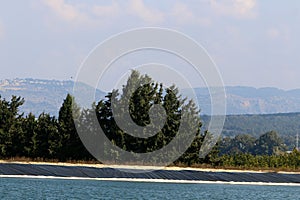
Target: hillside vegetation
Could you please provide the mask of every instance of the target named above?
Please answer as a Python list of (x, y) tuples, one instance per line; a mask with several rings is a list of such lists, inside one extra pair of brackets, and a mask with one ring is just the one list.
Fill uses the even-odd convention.
[[(209, 121), (209, 116), (203, 116), (199, 117), (199, 113), (194, 102), (182, 98), (175, 86), (164, 88), (162, 84), (156, 83), (149, 77), (145, 75), (140, 75), (137, 71), (133, 71), (122, 91), (114, 90), (107, 94), (105, 98), (95, 103), (89, 108), (80, 108), (70, 94), (67, 95), (59, 109), (58, 117), (42, 111), (37, 117), (33, 113), (25, 114), (20, 111), (25, 101), (22, 97), (13, 96), (8, 100), (0, 97), (0, 159), (13, 159), (17, 157), (22, 157), (32, 159), (65, 161), (69, 160), (82, 161), (95, 160), (82, 143), (75, 127), (74, 119), (79, 124), (79, 128), (83, 130), (85, 134), (98, 135), (100, 126), (109, 142), (125, 151), (130, 152), (139, 158), (137, 154), (152, 152), (161, 149), (172, 141), (177, 135), (180, 123), (187, 125), (180, 140), (186, 140), (190, 134), (190, 130), (195, 130), (190, 147), (172, 164), (183, 166), (203, 166), (237, 168), (248, 168), (257, 169), (264, 168), (295, 170), (300, 169), (300, 153), (295, 147), (295, 138), (293, 133), (297, 132), (300, 113), (265, 115), (231, 115), (226, 118), (224, 133), (216, 145), (205, 158), (199, 158), (199, 152), (205, 137), (210, 138), (210, 133), (206, 131)], [(166, 121), (161, 129), (154, 135), (150, 137), (134, 137), (119, 127), (115, 120), (115, 116), (112, 111), (113, 107), (112, 100), (123, 110), (128, 108), (123, 102), (129, 102), (129, 112), (134, 123), (140, 126), (152, 125), (149, 114), (150, 108), (155, 104), (161, 105), (167, 113)], [(106, 155), (113, 155), (115, 161), (124, 159), (123, 154), (113, 149), (105, 149), (106, 143), (92, 142), (97, 144), (97, 149)], [(151, 156), (144, 161), (150, 164), (160, 163), (163, 158)], [(177, 151), (176, 144), (170, 153), (174, 155)], [(187, 111), (184, 121), (182, 113), (183, 109)], [(134, 91), (131, 96), (131, 88), (139, 88)], [(162, 121), (162, 115), (154, 120)], [(125, 160), (131, 164), (138, 164), (130, 160)], [(122, 111), (119, 117), (124, 118)], [(96, 121), (93, 120), (96, 113)], [(286, 152), (293, 149), (291, 153)]]
[[(258, 137), (263, 134), (269, 131), (276, 131), (290, 149), (296, 145), (296, 136), (298, 133), (300, 137), (300, 113), (282, 113), (280, 114), (275, 114), (253, 115), (230, 115), (226, 116), (226, 118), (222, 134), (222, 137), (234, 137), (238, 135), (245, 134), (250, 135), (254, 137)], [(210, 120), (210, 116), (205, 115), (201, 117), (204, 126), (202, 130), (206, 130)]]

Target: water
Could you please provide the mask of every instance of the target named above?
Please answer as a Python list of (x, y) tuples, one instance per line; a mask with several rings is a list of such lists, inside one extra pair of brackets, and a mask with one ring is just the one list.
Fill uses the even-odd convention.
[(232, 200), (236, 199), (240, 200), (247, 199), (299, 199), (300, 187), (294, 186), (272, 186), (250, 185), (207, 184), (190, 184), (158, 183), (136, 182), (98, 181), (100, 180), (76, 180), (40, 179), (18, 178), (0, 178), (0, 199), (155, 199), (159, 200), (164, 199), (228, 199)]

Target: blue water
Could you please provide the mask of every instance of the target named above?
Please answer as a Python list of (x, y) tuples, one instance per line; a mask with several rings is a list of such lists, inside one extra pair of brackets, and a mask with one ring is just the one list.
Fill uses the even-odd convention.
[(265, 186), (243, 185), (211, 184), (184, 184), (162, 183), (123, 182), (91, 180), (68, 180), (46, 179), (11, 178), (10, 178), (0, 178), (0, 199), (155, 199), (159, 200), (164, 199), (226, 199), (230, 200), (255, 199), (300, 199), (300, 187), (294, 186)]

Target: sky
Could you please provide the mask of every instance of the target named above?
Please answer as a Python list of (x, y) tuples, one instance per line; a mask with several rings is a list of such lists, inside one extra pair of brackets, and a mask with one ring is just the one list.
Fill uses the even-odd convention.
[(27, 78), (69, 80), (76, 75), (80, 65), (92, 49), (98, 44), (113, 35), (131, 29), (145, 27), (159, 27), (173, 29), (189, 36), (203, 46), (217, 65), (225, 85), (230, 86), (274, 87), (285, 89), (291, 89), (300, 88), (300, 66), (300, 25), (300, 1), (292, 0), (285, 1), (279, 0), (193, 0), (179, 1), (173, 0), (157, 1), (143, 0), (97, 1), (87, 0), (83, 1), (75, 0), (28, 0), (20, 1), (13, 0), (0, 2), (0, 79)]

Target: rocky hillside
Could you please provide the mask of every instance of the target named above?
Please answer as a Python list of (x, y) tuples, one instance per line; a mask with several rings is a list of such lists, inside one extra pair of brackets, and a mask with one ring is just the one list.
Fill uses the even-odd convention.
[[(287, 91), (275, 88), (261, 88), (245, 87), (238, 86), (234, 87), (226, 87), (227, 115), (238, 114), (268, 114), (279, 113), (300, 112), (300, 89), (292, 90)], [(206, 88), (196, 88), (196, 94), (203, 114), (210, 114), (210, 97), (208, 92)]]
[[(266, 114), (277, 113), (300, 112), (300, 89), (287, 91), (274, 88), (262, 88), (258, 89), (250, 87), (242, 87), (238, 86), (236, 87), (226, 87), (227, 114)], [(25, 99), (25, 103), (22, 107), (22, 111), (26, 113), (32, 112), (37, 115), (44, 111), (53, 115), (57, 115), (59, 107), (60, 107), (64, 98), (66, 97), (67, 93), (72, 93), (73, 85), (73, 81), (44, 80), (35, 79), (16, 79), (12, 80), (4, 80), (0, 81), (0, 95), (4, 98), (9, 99), (13, 95), (20, 96)], [(195, 90), (201, 109), (201, 114), (210, 114), (210, 95), (206, 88), (196, 88)], [(104, 96), (104, 93), (98, 90), (96, 96), (100, 98)], [(85, 85), (82, 87), (90, 87)]]
[[(59, 108), (60, 108), (65, 98), (68, 93), (72, 94), (73, 86), (73, 81), (44, 80), (38, 79), (15, 79), (11, 80), (4, 80), (0, 81), (0, 94), (2, 98), (10, 99), (12, 95), (24, 97), (25, 101), (24, 105), (21, 107), (21, 111), (26, 114), (31, 112), (37, 116), (43, 112), (49, 113), (53, 115), (58, 115)], [(97, 91), (97, 96), (103, 96), (103, 92)], [(87, 85), (83, 85), (84, 87), (89, 88)]]

